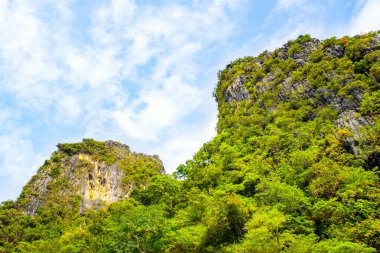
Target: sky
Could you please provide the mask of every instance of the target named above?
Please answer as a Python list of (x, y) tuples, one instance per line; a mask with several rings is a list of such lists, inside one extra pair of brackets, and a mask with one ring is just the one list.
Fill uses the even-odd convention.
[(89, 1), (69, 0), (0, 0), (0, 201), (16, 199), (25, 184), (56, 148), (57, 143), (78, 142), (85, 138), (100, 140), (116, 140), (126, 144), (134, 151), (150, 154), (158, 154), (163, 161), (167, 173), (172, 173), (180, 163), (185, 163), (206, 142), (214, 138), (217, 119), (217, 108), (212, 94), (217, 82), (217, 73), (232, 61), (240, 57), (257, 55), (265, 50), (273, 50), (301, 34), (307, 34), (322, 39), (364, 33), (380, 29), (380, 0), (203, 0), (160, 0), (156, 1), (140, 0), (93, 0)]

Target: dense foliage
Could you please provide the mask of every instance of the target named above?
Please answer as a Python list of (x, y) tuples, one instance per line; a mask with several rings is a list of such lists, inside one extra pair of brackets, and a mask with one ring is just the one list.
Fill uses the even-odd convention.
[[(380, 33), (370, 33), (356, 37), (332, 38), (321, 42), (304, 35), (271, 53), (265, 52), (257, 57), (248, 57), (236, 60), (219, 73), (219, 81), (214, 94), (218, 104), (219, 113), (218, 132), (215, 138), (206, 144), (185, 164), (180, 166), (172, 176), (161, 174), (151, 175), (133, 190), (129, 198), (112, 203), (108, 208), (87, 212), (81, 215), (77, 211), (63, 212), (65, 202), (54, 208), (42, 208), (34, 218), (23, 214), (12, 201), (4, 202), (0, 208), (0, 252), (316, 252), (380, 252), (380, 182), (379, 178), (380, 150)], [(86, 146), (60, 146), (60, 150), (72, 155), (90, 147), (100, 160), (108, 161), (113, 157), (101, 148)], [(146, 168), (142, 169), (135, 168), (143, 178)]]

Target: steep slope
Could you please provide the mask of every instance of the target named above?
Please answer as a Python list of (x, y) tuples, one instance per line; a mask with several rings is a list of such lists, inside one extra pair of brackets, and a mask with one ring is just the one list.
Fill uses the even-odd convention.
[(99, 142), (89, 139), (84, 139), (82, 143), (66, 144), (58, 144), (58, 151), (54, 152), (50, 160), (46, 160), (44, 165), (39, 169), (37, 173), (24, 188), (22, 193), (17, 201), (16, 206), (26, 214), (34, 216), (41, 207), (45, 209), (50, 207), (65, 209), (78, 209), (81, 214), (90, 209), (97, 209), (107, 204), (126, 198), (135, 187), (144, 187), (152, 176), (164, 173), (164, 169), (161, 160), (156, 156), (150, 156), (142, 154), (138, 154), (131, 151), (128, 146), (113, 141)]
[[(292, 124), (298, 122), (304, 125), (316, 119), (331, 121), (338, 129), (346, 130), (345, 136), (341, 136), (336, 132), (336, 136), (345, 145), (346, 151), (365, 160), (364, 166), (372, 168), (379, 163), (379, 152), (377, 144), (365, 142), (366, 137), (359, 130), (373, 126), (377, 103), (379, 83), (380, 36), (373, 34), (361, 37), (337, 39), (333, 38), (322, 42), (316, 39), (312, 39), (308, 36), (300, 37), (295, 41), (291, 41), (272, 53), (265, 52), (256, 58), (249, 57), (237, 60), (220, 73), (220, 82), (216, 90), (216, 96), (220, 113), (218, 127), (219, 133), (234, 128), (243, 128), (247, 126), (256, 126), (250, 119), (258, 109), (269, 115), (275, 120), (279, 118), (289, 118), (287, 122), (273, 124), (279, 127), (290, 127), (295, 129), (301, 126)], [(235, 116), (239, 116), (239, 121), (234, 120)], [(266, 131), (265, 126), (261, 126), (262, 130)]]

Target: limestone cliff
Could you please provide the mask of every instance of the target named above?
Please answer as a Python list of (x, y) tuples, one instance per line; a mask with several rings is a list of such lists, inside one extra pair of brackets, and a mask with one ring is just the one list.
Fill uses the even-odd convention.
[(36, 174), (24, 188), (22, 193), (17, 202), (17, 206), (26, 214), (34, 216), (38, 211), (40, 207), (44, 207), (62, 205), (66, 208), (83, 213), (87, 210), (100, 208), (105, 205), (127, 197), (135, 187), (143, 187), (148, 182), (150, 177), (165, 172), (162, 163), (158, 156), (150, 156), (142, 154), (138, 154), (131, 151), (128, 146), (113, 141), (99, 142), (89, 139), (85, 139), (82, 143), (68, 144), (58, 144), (58, 151), (53, 153), (51, 159), (46, 161)]
[(365, 166), (372, 167), (377, 166), (380, 159), (380, 152), (378, 144), (368, 140), (368, 128), (374, 128), (373, 112), (370, 108), (375, 107), (378, 85), (380, 81), (380, 33), (377, 32), (351, 38), (347, 37), (339, 39), (333, 38), (325, 40), (320, 40), (306, 36), (301, 36), (296, 40), (287, 42), (286, 44), (272, 52), (265, 51), (257, 57), (248, 57), (237, 60), (228, 65), (219, 75), (219, 84), (215, 93), (220, 113), (218, 126), (219, 132), (229, 127), (241, 127), (231, 123), (234, 117), (240, 117), (240, 122), (245, 122), (244, 117), (248, 118), (251, 113), (252, 108), (259, 108), (276, 116), (287, 106), (289, 111), (301, 111), (306, 112), (301, 121), (308, 122), (322, 116), (323, 112), (317, 113), (322, 108), (331, 115), (323, 116), (333, 120), (335, 126), (339, 129), (335, 135), (336, 141), (342, 144), (349, 153), (366, 161)]

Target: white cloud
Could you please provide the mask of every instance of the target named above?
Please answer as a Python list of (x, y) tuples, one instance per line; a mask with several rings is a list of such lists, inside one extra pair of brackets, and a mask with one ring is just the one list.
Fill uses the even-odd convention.
[(27, 130), (22, 129), (12, 130), (3, 128), (13, 128), (16, 126), (10, 122), (7, 123), (2, 125), (3, 134), (0, 134), (0, 159), (1, 163), (0, 176), (0, 193), (1, 191), (0, 201), (8, 199), (14, 199), (20, 191), (27, 180), (35, 173), (36, 169), (40, 166), (43, 159), (40, 155), (34, 153), (33, 144), (27, 137)]
[(277, 5), (278, 8), (281, 9), (287, 9), (292, 7), (296, 5), (299, 6), (303, 4), (304, 4), (305, 0), (278, 0)]
[(369, 31), (373, 31), (380, 30), (380, 20), (379, 16), (380, 12), (380, 1), (376, 0), (367, 0), (362, 7), (357, 15), (352, 19), (349, 32), (352, 35), (369, 32)]
[(170, 137), (168, 141), (151, 149), (151, 153), (156, 154), (160, 154), (161, 159), (165, 160), (165, 164), (168, 173), (172, 173), (181, 163), (185, 163), (187, 160), (191, 159), (194, 154), (200, 149), (205, 142), (210, 141), (212, 136), (216, 135), (215, 129), (217, 118), (215, 117), (210, 117), (204, 124), (200, 126), (187, 127), (182, 127), (174, 130), (170, 132)]
[[(10, 127), (0, 129), (0, 181), (12, 184), (19, 188), (35, 172), (53, 143), (69, 141), (83, 137), (93, 137), (97, 139), (108, 139), (115, 138), (137, 148), (139, 152), (156, 152), (162, 157), (170, 172), (181, 162), (185, 162), (197, 148), (213, 134), (215, 122), (201, 117), (206, 109), (213, 119), (216, 113), (211, 95), (214, 83), (209, 83), (204, 80), (216, 79), (216, 73), (210, 73), (209, 58), (213, 48), (223, 45), (234, 33), (235, 19), (227, 13), (239, 11), (244, 0), (194, 2), (190, 5), (166, 3), (158, 6), (140, 5), (133, 1), (114, 0), (107, 3), (100, 1), (88, 18), (88, 30), (79, 30), (74, 22), (75, 14), (71, 6), (77, 2), (44, 0), (38, 1), (22, 0), (18, 1), (2, 0), (0, 6), (0, 94), (9, 94), (10, 104), (0, 102), (0, 121)], [(40, 141), (39, 137), (53, 132), (56, 136), (46, 137), (48, 144)], [(14, 189), (7, 196), (17, 196)], [(202, 129), (199, 134), (193, 132), (198, 128)], [(181, 146), (180, 139), (188, 143)], [(76, 38), (77, 33), (85, 38)], [(135, 145), (127, 140), (137, 141)], [(194, 118), (188, 122), (187, 117)], [(151, 145), (159, 145), (156, 149)]]
[[(112, 45), (118, 44), (120, 35), (127, 41), (132, 41), (126, 52), (123, 73), (127, 73), (126, 78), (133, 84), (138, 83), (141, 89), (138, 97), (133, 99), (132, 107), (121, 108), (113, 113), (116, 121), (126, 134), (132, 138), (151, 140), (156, 140), (158, 134), (164, 129), (171, 126), (187, 114), (193, 111), (202, 102), (199, 98), (203, 97), (202, 92), (203, 87), (197, 87), (192, 83), (203, 67), (201, 62), (197, 62), (194, 55), (198, 54), (213, 42), (231, 33), (230, 25), (225, 18), (225, 5), (231, 5), (231, 2), (222, 3), (218, 2), (213, 2), (200, 6), (195, 11), (179, 5), (166, 6), (161, 8), (153, 8), (149, 6), (133, 7), (124, 17), (119, 13), (115, 14), (118, 10), (111, 5), (100, 8), (97, 12), (95, 32), (96, 37), (100, 35), (107, 38), (106, 43)], [(140, 65), (151, 64), (150, 72), (145, 75), (137, 75), (140, 69)], [(113, 29), (108, 29), (111, 21)], [(212, 91), (207, 88), (208, 96)]]
[[(353, 35), (380, 29), (380, 19), (377, 17), (380, 12), (380, 2), (376, 0), (370, 0), (344, 1), (344, 4), (337, 1), (331, 1), (327, 0), (321, 1), (297, 0), (278, 0), (276, 6), (271, 13), (266, 19), (264, 23), (269, 23), (280, 16), (281, 22), (277, 24), (277, 28), (267, 33), (266, 38), (262, 38), (266, 43), (256, 42), (255, 52), (259, 53), (265, 50), (273, 50), (281, 46), (289, 40), (293, 40), (302, 34), (309, 34), (313, 37), (324, 39), (334, 36), (338, 37), (346, 35)], [(346, 12), (354, 12), (351, 16)], [(245, 50), (249, 50), (248, 46)], [(335, 14), (337, 17), (335, 21)]]
[(58, 102), (60, 111), (59, 112), (60, 116), (58, 117), (61, 119), (63, 118), (62, 115), (66, 115), (66, 119), (62, 122), (62, 124), (75, 121), (80, 116), (81, 112), (79, 102), (77, 98), (75, 96), (71, 95), (65, 95), (59, 98)]

